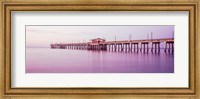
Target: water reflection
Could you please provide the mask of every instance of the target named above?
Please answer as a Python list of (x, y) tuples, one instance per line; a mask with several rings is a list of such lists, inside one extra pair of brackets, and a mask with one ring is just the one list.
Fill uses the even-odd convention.
[(150, 52), (129, 52), (131, 51), (123, 52), (103, 51), (99, 51), (77, 50), (58, 49), (40, 48), (27, 48), (26, 51), (26, 73), (173, 73), (174, 71), (174, 57), (173, 53), (164, 53), (163, 49), (162, 48), (159, 54), (159, 52), (155, 53)]

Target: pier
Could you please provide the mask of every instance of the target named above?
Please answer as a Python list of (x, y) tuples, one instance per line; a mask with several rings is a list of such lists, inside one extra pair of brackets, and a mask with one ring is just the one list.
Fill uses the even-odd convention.
[(174, 38), (170, 38), (152, 39), (135, 40), (131, 40), (115, 41), (106, 41), (105, 39), (97, 38), (96, 39), (92, 39), (91, 42), (79, 43), (55, 43), (50, 45), (51, 48), (54, 49), (65, 49), (88, 50), (100, 50), (111, 51), (115, 51), (134, 52), (140, 52), (138, 51), (145, 52), (160, 52), (161, 47), (160, 46), (162, 42), (164, 45), (164, 52), (173, 52), (174, 50)]

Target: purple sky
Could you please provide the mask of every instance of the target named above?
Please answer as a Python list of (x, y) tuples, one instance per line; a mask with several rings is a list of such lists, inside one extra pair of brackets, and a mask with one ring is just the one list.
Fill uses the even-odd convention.
[(116, 40), (129, 40), (131, 34), (132, 36), (132, 40), (141, 39), (147, 39), (147, 36), (148, 34), (150, 39), (150, 33), (153, 32), (153, 39), (160, 38), (171, 38), (173, 37), (174, 25), (162, 25), (160, 26), (26, 26), (26, 47), (50, 47), (48, 46), (52, 43), (58, 43), (77, 42), (86, 42), (94, 38), (103, 38), (107, 40), (108, 41), (114, 41), (116, 35)]

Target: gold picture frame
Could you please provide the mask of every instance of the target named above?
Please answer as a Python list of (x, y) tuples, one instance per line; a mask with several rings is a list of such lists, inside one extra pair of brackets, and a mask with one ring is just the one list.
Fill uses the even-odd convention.
[[(24, 96), (32, 98), (40, 98), (44, 99), (52, 96), (56, 98), (63, 98), (67, 97), (74, 98), (81, 98), (85, 97), (88, 98), (91, 96), (95, 97), (110, 98), (126, 98), (124, 99), (133, 98), (137, 99), (140, 98), (155, 98), (155, 97), (163, 99), (163, 97), (182, 98), (194, 98), (199, 99), (200, 94), (199, 81), (200, 80), (199, 75), (199, 65), (198, 60), (199, 54), (198, 50), (199, 50), (199, 37), (198, 33), (200, 32), (200, 28), (198, 23), (200, 23), (200, 7), (199, 9), (200, 1), (198, 0), (192, 0), (194, 1), (186, 0), (181, 1), (175, 0), (176, 1), (168, 0), (164, 1), (154, 0), (147, 1), (143, 0), (130, 0), (132, 1), (126, 0), (96, 0), (92, 1), (88, 0), (84, 0), (68, 1), (59, 0), (55, 2), (50, 0), (46, 0), (42, 2), (36, 2), (33, 0), (29, 0), (25, 2), (22, 0), (4, 0), (1, 4), (1, 8), (2, 13), (1, 20), (2, 21), (1, 28), (1, 36), (2, 40), (0, 45), (1, 51), (1, 64), (0, 71), (1, 69), (0, 75), (1, 74), (0, 78), (1, 84), (0, 89), (0, 98), (25, 98)], [(189, 88), (119, 88), (73, 88), (11, 88), (11, 69), (12, 71), (11, 64), (11, 33), (12, 29), (11, 28), (11, 11), (188, 11), (189, 13), (189, 74)], [(33, 97), (38, 96), (40, 97)]]

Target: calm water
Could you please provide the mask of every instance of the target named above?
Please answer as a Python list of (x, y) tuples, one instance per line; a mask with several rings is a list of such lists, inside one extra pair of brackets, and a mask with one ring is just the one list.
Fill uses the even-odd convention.
[(26, 48), (26, 73), (173, 73), (174, 71), (174, 55), (171, 53), (164, 53), (162, 49), (160, 53), (150, 53), (152, 52), (147, 53), (137, 52), (139, 53), (129, 52), (122, 52), (102, 51), (98, 51), (78, 50), (60, 49), (40, 48)]

